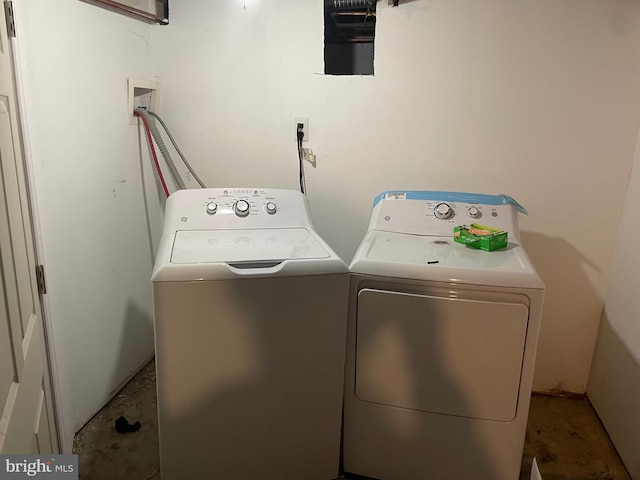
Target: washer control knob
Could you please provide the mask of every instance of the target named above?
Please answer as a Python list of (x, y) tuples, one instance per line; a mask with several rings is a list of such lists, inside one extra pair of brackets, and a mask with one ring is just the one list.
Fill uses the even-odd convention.
[(472, 206), (467, 211), (467, 213), (470, 217), (475, 218), (479, 217), (480, 213), (480, 212), (476, 207)]
[(277, 211), (277, 207), (276, 203), (272, 202), (267, 202), (265, 206), (267, 213), (271, 214), (275, 214)]
[(214, 215), (217, 211), (218, 206), (217, 205), (215, 202), (211, 202), (206, 205), (206, 212), (210, 215)]
[(248, 202), (245, 200), (237, 200), (234, 206), (234, 211), (236, 215), (240, 217), (244, 217), (248, 215), (250, 210), (250, 206)]
[(440, 203), (435, 207), (434, 212), (436, 218), (444, 220), (448, 219), (452, 217), (454, 212), (451, 206), (446, 203)]

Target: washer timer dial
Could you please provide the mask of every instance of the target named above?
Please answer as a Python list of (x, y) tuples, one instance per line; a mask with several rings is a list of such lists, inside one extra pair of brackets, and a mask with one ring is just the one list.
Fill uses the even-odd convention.
[(248, 202), (245, 200), (238, 200), (234, 205), (234, 211), (236, 215), (240, 217), (244, 217), (248, 215), (250, 210), (250, 206)]
[(444, 220), (448, 219), (452, 217), (454, 213), (453, 208), (449, 204), (445, 203), (439, 203), (434, 209), (434, 215), (439, 219)]

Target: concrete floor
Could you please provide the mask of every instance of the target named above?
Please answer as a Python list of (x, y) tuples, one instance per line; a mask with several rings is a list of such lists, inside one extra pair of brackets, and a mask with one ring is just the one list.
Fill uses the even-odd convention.
[[(79, 454), (79, 478), (83, 480), (160, 480), (155, 385), (155, 365), (152, 361), (128, 384), (77, 434), (74, 443), (74, 453)], [(544, 480), (631, 480), (591, 406), (586, 397), (571, 397), (567, 398), (533, 395), (532, 400), (526, 439), (521, 478), (529, 480), (532, 458), (536, 457)], [(132, 422), (141, 421), (140, 431), (119, 435), (114, 428), (115, 419), (122, 415)]]

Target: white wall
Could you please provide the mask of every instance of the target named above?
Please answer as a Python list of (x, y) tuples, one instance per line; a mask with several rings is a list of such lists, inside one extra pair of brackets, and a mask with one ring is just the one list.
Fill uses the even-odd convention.
[(40, 235), (40, 248), (47, 278), (48, 293), (45, 297), (57, 385), (58, 405), (61, 409), (64, 447), (69, 451), (74, 431), (91, 417), (153, 353), (153, 331), (150, 274), (153, 260), (151, 236), (157, 237), (160, 224), (159, 197), (149, 168), (145, 143), (141, 161), (137, 126), (129, 126), (126, 105), (126, 76), (149, 77), (151, 73), (150, 26), (76, 0), (14, 0), (20, 54), (19, 71), (22, 77), (29, 150)]
[(317, 155), (317, 169), (307, 168), (307, 185), (314, 218), (319, 231), (345, 260), (350, 260), (365, 230), (373, 197), (384, 189), (423, 189), (507, 193), (518, 199), (531, 213), (521, 221), (524, 242), (548, 287), (534, 388), (583, 392), (586, 385), (617, 230), (632, 159), (640, 108), (640, 4), (610, 0), (582, 0), (519, 2), (504, 0), (404, 1), (398, 9), (378, 1), (374, 78), (323, 76), (323, 13), (321, 0), (281, 0), (275, 3), (257, 0), (183, 0), (171, 3), (171, 26), (153, 29), (154, 71), (162, 80), (161, 113), (208, 186), (256, 186), (298, 188), (293, 116), (310, 117), (310, 145)]
[(634, 162), (612, 267), (611, 282), (606, 298), (588, 389), (588, 395), (614, 443), (632, 477), (636, 479), (640, 477), (640, 387), (640, 297), (638, 293), (638, 271), (640, 267), (640, 252), (637, 247), (640, 236), (640, 135)]

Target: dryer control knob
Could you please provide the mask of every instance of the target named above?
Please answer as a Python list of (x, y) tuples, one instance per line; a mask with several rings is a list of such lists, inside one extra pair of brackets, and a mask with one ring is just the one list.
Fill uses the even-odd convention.
[(467, 214), (471, 217), (473, 218), (477, 218), (480, 214), (480, 212), (477, 208), (472, 206), (467, 210)]
[(448, 219), (452, 217), (454, 212), (451, 206), (446, 203), (440, 203), (435, 207), (434, 212), (435, 216), (439, 219), (443, 220)]
[(212, 215), (216, 213), (218, 208), (216, 203), (215, 202), (211, 202), (206, 205), (206, 212), (210, 215)]
[(237, 216), (243, 217), (248, 215), (250, 210), (250, 206), (248, 202), (245, 200), (237, 200), (234, 206), (234, 211)]
[(277, 211), (277, 205), (273, 202), (267, 202), (265, 206), (267, 213), (271, 214), (275, 214)]

